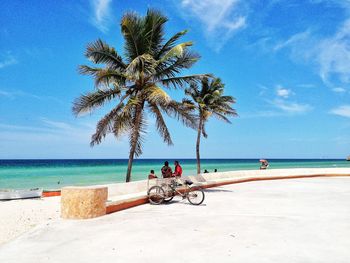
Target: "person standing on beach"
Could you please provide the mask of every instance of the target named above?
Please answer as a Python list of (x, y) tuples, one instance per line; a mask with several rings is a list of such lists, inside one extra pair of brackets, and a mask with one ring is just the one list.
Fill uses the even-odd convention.
[(175, 172), (174, 170), (173, 176), (177, 177), (181, 177), (182, 175), (182, 168), (178, 161), (176, 161), (174, 162), (175, 168)]
[(170, 178), (172, 175), (172, 170), (170, 166), (169, 168), (169, 162), (167, 161), (165, 161), (164, 165), (161, 169), (161, 171), (163, 178)]

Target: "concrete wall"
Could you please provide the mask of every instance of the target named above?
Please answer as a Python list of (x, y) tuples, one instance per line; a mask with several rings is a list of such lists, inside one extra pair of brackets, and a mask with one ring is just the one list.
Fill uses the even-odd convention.
[[(308, 169), (304, 168), (296, 169), (280, 169), (258, 170), (248, 170), (212, 173), (202, 174), (198, 176), (191, 176), (187, 177), (196, 184), (200, 185), (204, 188), (214, 187), (229, 184), (253, 181), (262, 180), (287, 179), (296, 178), (330, 176), (350, 176), (350, 168), (312, 168)], [(104, 209), (106, 213), (111, 213), (148, 202), (147, 191), (149, 187), (160, 181), (156, 179), (148, 181), (148, 180), (137, 181), (128, 183), (120, 183), (87, 187), (83, 188), (87, 191), (91, 191), (91, 189), (108, 189), (108, 199), (104, 202), (99, 202), (103, 205), (98, 205), (99, 208)], [(66, 197), (68, 201), (66, 207), (79, 207), (80, 203), (90, 204), (83, 207), (82, 211), (75, 212), (71, 209), (66, 209), (68, 212), (62, 217), (69, 218), (77, 218), (77, 214), (86, 213), (90, 215), (91, 214), (90, 210), (95, 211), (97, 206), (95, 201), (93, 202), (86, 199), (82, 189), (79, 187), (79, 198), (73, 198), (71, 194), (68, 193)], [(68, 202), (74, 202), (73, 206)], [(85, 214), (82, 218), (88, 218)], [(94, 215), (90, 217), (96, 217)], [(70, 200), (70, 198), (75, 200)]]
[[(327, 175), (350, 175), (350, 168), (294, 168), (292, 169), (279, 169), (257, 170), (247, 170), (233, 171), (212, 173), (202, 174), (198, 176), (189, 176), (187, 177), (196, 183), (213, 183), (217, 181), (230, 180), (263, 177), (297, 176)], [(121, 195), (127, 195), (135, 193), (139, 193), (144, 192), (146, 195), (148, 187), (147, 186), (148, 180), (144, 180), (127, 183), (120, 183), (104, 185), (108, 187), (108, 198)]]

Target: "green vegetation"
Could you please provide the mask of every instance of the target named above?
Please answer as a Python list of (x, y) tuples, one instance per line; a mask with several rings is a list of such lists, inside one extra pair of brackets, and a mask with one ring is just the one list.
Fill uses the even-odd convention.
[(200, 174), (201, 171), (200, 166), (200, 141), (202, 134), (206, 139), (207, 135), (205, 125), (211, 116), (213, 116), (228, 123), (231, 123), (227, 117), (232, 116), (237, 116), (236, 112), (231, 105), (235, 103), (235, 99), (231, 96), (224, 96), (224, 85), (219, 78), (215, 78), (211, 79), (204, 77), (201, 81), (201, 88), (198, 87), (197, 83), (191, 83), (189, 88), (185, 90), (185, 94), (189, 96), (192, 100), (186, 99), (183, 100), (184, 105), (189, 109), (197, 111), (198, 116), (199, 120), (197, 130), (196, 152), (197, 164), (197, 174)]
[[(188, 48), (192, 46), (192, 42), (185, 42), (177, 44), (177, 42), (187, 31), (179, 32), (166, 41), (164, 37), (164, 27), (168, 19), (159, 12), (154, 10), (148, 10), (147, 14), (143, 17), (133, 12), (125, 14), (121, 21), (121, 30), (124, 40), (124, 58), (115, 49), (100, 39), (88, 45), (85, 55), (93, 64), (102, 64), (102, 68), (85, 65), (80, 66), (80, 74), (91, 75), (95, 82), (95, 90), (82, 95), (74, 101), (73, 111), (76, 116), (86, 113), (90, 113), (110, 102), (114, 105), (112, 110), (107, 113), (97, 124), (96, 131), (92, 136), (91, 145), (99, 144), (106, 135), (111, 133), (118, 138), (125, 133), (129, 136), (130, 148), (128, 167), (126, 177), (126, 182), (131, 181), (131, 172), (134, 157), (142, 155), (142, 144), (145, 138), (147, 122), (147, 114), (154, 116), (159, 133), (165, 142), (169, 145), (173, 143), (168, 129), (164, 120), (163, 114), (176, 118), (182, 121), (184, 125), (194, 128), (197, 126), (195, 117), (183, 104), (171, 99), (163, 88), (184, 88), (190, 84), (194, 85), (204, 77), (208, 77), (208, 74), (190, 75), (181, 75), (182, 71), (191, 67), (199, 58), (198, 54), (191, 52)], [(207, 112), (213, 112), (219, 116), (222, 112), (211, 109)], [(202, 130), (203, 121), (208, 118), (202, 116), (200, 130)]]

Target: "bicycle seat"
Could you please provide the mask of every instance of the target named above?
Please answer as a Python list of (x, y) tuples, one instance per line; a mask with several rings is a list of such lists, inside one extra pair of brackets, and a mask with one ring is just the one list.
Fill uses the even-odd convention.
[(193, 183), (193, 182), (189, 180), (185, 180), (185, 184), (188, 185), (192, 185)]

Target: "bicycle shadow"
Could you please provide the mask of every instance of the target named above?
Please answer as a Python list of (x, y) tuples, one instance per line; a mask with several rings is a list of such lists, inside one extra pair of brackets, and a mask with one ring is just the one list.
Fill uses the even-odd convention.
[(208, 188), (203, 190), (206, 192), (233, 192), (233, 190), (221, 189), (215, 188), (217, 189), (211, 189), (213, 188), (209, 189)]
[(197, 206), (205, 206), (207, 205), (203, 203), (199, 205), (194, 205), (190, 203), (185, 199), (181, 200), (173, 200), (169, 202), (163, 202), (162, 205), (170, 205), (176, 203), (181, 203), (185, 205)]

